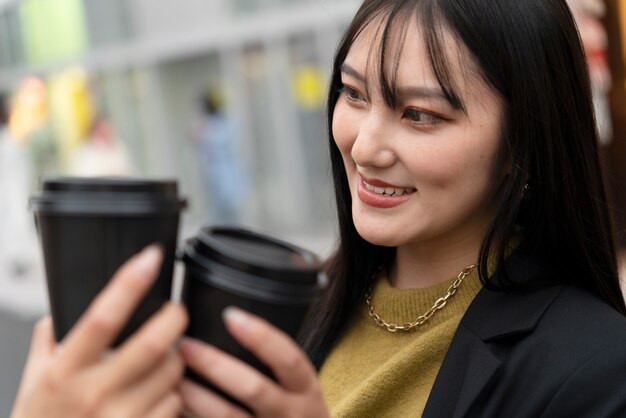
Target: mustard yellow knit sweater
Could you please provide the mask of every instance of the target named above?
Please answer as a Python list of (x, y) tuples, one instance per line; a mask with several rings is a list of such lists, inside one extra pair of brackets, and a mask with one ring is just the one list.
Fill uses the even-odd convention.
[[(422, 413), (438, 372), (460, 321), (471, 302), (482, 287), (475, 268), (466, 278), (444, 308), (436, 313), (422, 326), (409, 333), (401, 332), (391, 333), (376, 325), (368, 314), (365, 302), (350, 330), (338, 343), (325, 362), (320, 372), (320, 378), (325, 397), (334, 418), (378, 418), (420, 417)], [(375, 311), (386, 321), (401, 324), (415, 319), (430, 308), (438, 298), (443, 296), (454, 279), (432, 287), (423, 289), (394, 289), (386, 279), (380, 279), (374, 289), (372, 299)]]

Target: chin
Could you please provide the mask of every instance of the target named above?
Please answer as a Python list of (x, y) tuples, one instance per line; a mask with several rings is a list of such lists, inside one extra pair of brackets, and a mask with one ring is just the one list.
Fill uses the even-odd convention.
[(398, 239), (398, 235), (396, 231), (379, 226), (369, 222), (365, 225), (357, 221), (354, 224), (359, 235), (368, 242), (375, 245), (387, 247), (396, 247), (402, 244), (402, 241)]

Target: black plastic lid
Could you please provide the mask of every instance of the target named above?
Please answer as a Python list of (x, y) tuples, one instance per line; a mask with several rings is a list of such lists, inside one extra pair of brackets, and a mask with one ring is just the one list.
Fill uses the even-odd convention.
[(65, 177), (46, 180), (43, 184), (42, 193), (30, 200), (31, 206), (36, 212), (43, 213), (66, 214), (105, 214), (109, 215), (124, 214), (137, 214), (171, 212), (177, 212), (186, 206), (186, 201), (179, 199), (176, 180), (153, 180), (119, 177), (104, 177), (82, 178)]
[(172, 179), (155, 180), (121, 177), (94, 177), (88, 178), (64, 177), (45, 180), (43, 184), (43, 192), (104, 192), (127, 193), (146, 193), (158, 195), (166, 197), (177, 198), (177, 181)]
[(247, 277), (260, 277), (274, 281), (305, 285), (318, 286), (318, 276), (321, 270), (321, 261), (314, 253), (278, 239), (240, 228), (218, 227), (208, 227), (202, 229), (194, 239), (190, 241), (184, 256), (192, 259), (195, 263), (208, 269), (224, 268), (228, 269), (235, 280), (243, 280)]

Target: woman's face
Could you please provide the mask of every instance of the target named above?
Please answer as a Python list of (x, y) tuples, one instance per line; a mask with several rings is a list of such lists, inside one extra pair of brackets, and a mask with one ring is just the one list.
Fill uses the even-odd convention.
[(341, 76), (343, 87), (334, 110), (332, 128), (334, 138), (343, 158), (350, 187), (353, 219), (357, 230), (364, 239), (377, 245), (394, 246), (417, 244), (455, 245), (482, 240), (487, 224), (493, 215), (498, 185), (506, 174), (505, 168), (496, 171), (496, 160), (501, 144), (503, 106), (497, 94), (491, 90), (474, 70), (475, 66), (452, 36), (446, 36), (446, 51), (458, 93), (466, 106), (466, 113), (448, 103), (429, 65), (428, 56), (416, 25), (407, 29), (405, 44), (399, 57), (396, 84), (401, 104), (398, 110), (388, 107), (382, 97), (375, 66), (367, 65), (378, 41), (375, 25), (370, 24), (354, 42), (343, 64)]

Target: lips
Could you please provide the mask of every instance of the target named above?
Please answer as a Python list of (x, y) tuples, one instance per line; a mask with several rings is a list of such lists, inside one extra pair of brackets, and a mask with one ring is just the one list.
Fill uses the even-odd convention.
[(389, 208), (397, 206), (408, 200), (417, 190), (411, 187), (402, 187), (374, 179), (369, 179), (363, 176), (360, 176), (358, 187), (358, 194), (361, 201), (367, 205), (379, 208)]

